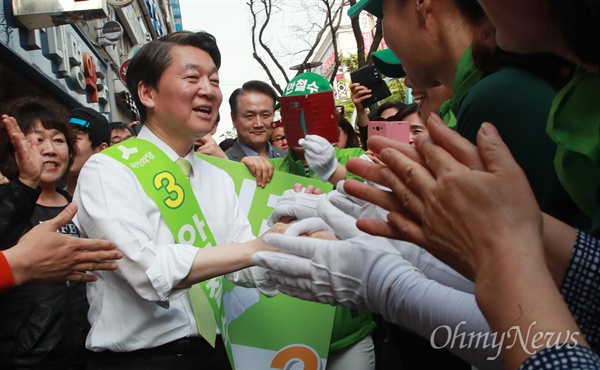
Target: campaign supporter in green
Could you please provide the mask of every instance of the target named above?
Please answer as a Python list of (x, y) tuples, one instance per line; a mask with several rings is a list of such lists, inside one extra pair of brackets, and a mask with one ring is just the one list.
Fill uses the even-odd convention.
[(594, 218), (591, 233), (597, 237), (600, 230), (600, 193), (598, 189), (600, 182), (600, 109), (598, 102), (600, 87), (600, 76), (596, 73), (587, 72), (582, 68), (578, 68), (570, 82), (558, 93), (553, 101), (547, 128), (547, 133), (558, 145), (555, 161), (556, 170), (559, 178), (569, 194), (586, 214)]
[[(472, 45), (468, 46), (460, 58), (453, 82), (453, 97), (444, 103), (440, 109), (440, 114), (447, 125), (475, 144), (478, 130), (483, 122), (490, 122), (494, 124), (517, 162), (524, 171), (540, 206), (543, 211), (569, 224), (587, 230), (591, 221), (567, 193), (556, 172), (554, 162), (557, 145), (546, 135), (546, 127), (553, 100), (557, 93), (565, 70), (569, 70), (570, 64), (550, 55), (544, 54), (529, 56), (509, 55), (492, 49), (487, 52), (480, 51), (485, 47), (476, 38)], [(399, 60), (388, 55), (386, 61), (395, 60), (397, 68), (401, 68)], [(483, 66), (480, 70), (477, 65)], [(386, 49), (386, 53), (392, 52)]]
[[(397, 235), (424, 246), (477, 280), (477, 301), (492, 329), (497, 333), (513, 330), (531, 329), (533, 325), (543, 325), (539, 334), (554, 333), (580, 333), (579, 324), (586, 337), (574, 343), (586, 347), (585, 338), (592, 345), (598, 331), (586, 331), (578, 312), (572, 311), (572, 317), (565, 308), (565, 296), (558, 295), (556, 270), (552, 268), (551, 263), (567, 264), (570, 253), (560, 261), (549, 259), (543, 251), (557, 241), (562, 252), (573, 242), (572, 235), (564, 239), (565, 224), (557, 221), (552, 225), (547, 224), (549, 217), (542, 215), (524, 176), (492, 124), (483, 124), (478, 137), (479, 149), (441, 124), (436, 116), (429, 119), (431, 140), (418, 140), (417, 147), (425, 159), (417, 163), (407, 156), (402, 156), (390, 150), (386, 151), (386, 162), (399, 179), (385, 182), (395, 189), (398, 200), (412, 191), (411, 204), (425, 205), (420, 211), (413, 207), (395, 208), (405, 216), (391, 215), (388, 229), (370, 227), (371, 232), (378, 235)], [(522, 52), (551, 51), (576, 62), (597, 74), (599, 61), (596, 45), (600, 34), (594, 14), (598, 14), (598, 1), (581, 1), (574, 7), (572, 1), (510, 1), (480, 0), (498, 27), (498, 41), (504, 49)], [(501, 348), (507, 368), (515, 368), (529, 357), (529, 364), (520, 368), (574, 368), (567, 363), (574, 354), (561, 358), (552, 353), (543, 356), (555, 363), (546, 365), (535, 352), (547, 346), (560, 350), (567, 339), (539, 346), (532, 342)], [(372, 201), (392, 211), (397, 200), (354, 181), (347, 192)], [(409, 2), (384, 0), (386, 15), (384, 30), (387, 36), (398, 36), (392, 31), (397, 19), (406, 15), (409, 9)], [(598, 289), (592, 287), (597, 265), (592, 255), (583, 258), (590, 265), (576, 270), (590, 283), (584, 285), (588, 295), (597, 296)], [(384, 286), (380, 302), (387, 305), (395, 300)], [(356, 161), (349, 164), (359, 173), (369, 174), (364, 169), (372, 167)], [(592, 103), (580, 121), (593, 118), (598, 105)], [(401, 46), (391, 37), (388, 42), (394, 51), (401, 52)], [(462, 224), (465, 234), (457, 237), (456, 224)], [(316, 284), (304, 281), (304, 287), (315, 290)], [(586, 315), (598, 309), (593, 300)], [(594, 250), (594, 244), (577, 240), (577, 244), (587, 244), (589, 249)], [(390, 281), (394, 290), (398, 285), (398, 280), (395, 276)], [(431, 1), (429, 5), (452, 3), (448, 1)], [(378, 171), (371, 171), (369, 177), (376, 181)], [(333, 266), (315, 260), (320, 268)], [(382, 1), (371, 1), (377, 6), (380, 14)], [(382, 147), (386, 140), (373, 140)], [(448, 152), (470, 157), (466, 160)], [(484, 232), (491, 224), (494, 232)], [(288, 248), (296, 256), (299, 249)], [(407, 32), (401, 24), (395, 29)], [(359, 5), (369, 4), (369, 0), (362, 0)], [(308, 256), (313, 262), (317, 253)], [(591, 136), (598, 138), (597, 128)], [(288, 263), (286, 271), (294, 271)], [(447, 152), (431, 143), (441, 145)], [(368, 225), (363, 222), (362, 226), (365, 231)], [(568, 235), (576, 230), (568, 228)], [(481, 246), (485, 246), (485, 253), (481, 253)], [(597, 313), (591, 323), (597, 322)], [(551, 28), (558, 32), (545, 32)], [(432, 191), (422, 191), (423, 186)], [(559, 231), (560, 235), (548, 236)], [(281, 247), (284, 243), (272, 243)], [(318, 250), (324, 255), (322, 246)], [(417, 37), (412, 31), (410, 37)]]
[[(299, 141), (300, 147), (289, 147), (287, 156), (268, 160), (274, 165), (276, 171), (285, 172), (308, 178), (318, 178), (325, 182), (329, 181), (334, 184), (345, 178), (362, 179), (345, 170), (345, 163), (351, 158), (361, 157), (366, 158), (364, 150), (360, 148), (334, 148), (331, 144), (321, 137), (312, 133)], [(334, 320), (330, 351), (344, 351), (355, 368), (368, 369), (374, 369), (374, 350), (371, 334), (376, 326), (371, 313), (337, 307)], [(301, 95), (329, 91), (333, 91), (328, 81), (316, 73), (307, 72), (297, 76), (288, 83), (283, 96)], [(342, 369), (343, 363), (336, 364), (330, 359), (335, 359), (335, 353), (330, 352), (328, 368)], [(282, 111), (282, 124), (286, 127), (286, 113)], [(303, 156), (308, 165), (303, 162), (299, 156)], [(337, 126), (337, 119), (333, 123)], [(338, 365), (333, 368), (329, 365)], [(336, 108), (332, 106), (332, 111)]]
[(476, 144), (477, 133), (482, 122), (493, 122), (517, 162), (524, 171), (540, 206), (543, 211), (573, 226), (581, 227), (585, 230), (589, 229), (590, 219), (576, 205), (559, 180), (554, 167), (554, 158), (557, 148), (556, 144), (544, 133), (552, 101), (557, 91), (550, 83), (521, 69), (509, 67), (485, 77), (466, 94), (460, 105), (457, 130), (462, 136)]

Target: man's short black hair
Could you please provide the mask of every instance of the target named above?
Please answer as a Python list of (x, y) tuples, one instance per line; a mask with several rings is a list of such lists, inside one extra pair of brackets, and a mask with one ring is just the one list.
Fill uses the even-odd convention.
[(146, 107), (142, 104), (138, 94), (138, 86), (140, 82), (152, 88), (158, 89), (158, 84), (163, 72), (172, 62), (171, 48), (176, 45), (193, 46), (205, 51), (210, 55), (218, 70), (221, 65), (221, 55), (214, 36), (204, 31), (197, 32), (183, 31), (173, 32), (158, 39), (145, 44), (135, 55), (132, 59), (128, 68), (126, 78), (128, 89), (132, 96), (139, 111), (142, 123), (145, 121), (147, 116)]
[(110, 122), (110, 127), (111, 131), (114, 130), (127, 130), (132, 136), (136, 136), (136, 135), (131, 125), (125, 122), (120, 121)]
[(277, 94), (273, 88), (268, 84), (262, 81), (256, 80), (252, 80), (243, 84), (241, 88), (236, 89), (231, 95), (229, 99), (229, 103), (230, 107), (231, 115), (237, 115), (238, 100), (239, 96), (244, 93), (249, 92), (254, 92), (261, 93), (270, 97), (273, 101), (273, 108), (277, 104), (278, 100)]

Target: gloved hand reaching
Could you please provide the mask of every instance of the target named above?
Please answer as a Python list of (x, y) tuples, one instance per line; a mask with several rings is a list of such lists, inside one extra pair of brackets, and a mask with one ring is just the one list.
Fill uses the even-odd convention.
[[(324, 240), (316, 238), (269, 234), (264, 237), (264, 242), (288, 253), (268, 252), (257, 252), (251, 257), (254, 263), (267, 269), (264, 276), (277, 284), (277, 288), (280, 292), (303, 299), (375, 312), (379, 312), (385, 302), (386, 291), (394, 282), (404, 275), (419, 272), (413, 265), (403, 259), (401, 255), (386, 239), (365, 234), (356, 228), (354, 219), (333, 207), (324, 199), (318, 203), (324, 219), (340, 239), (348, 236), (348, 240)], [(317, 228), (313, 219), (308, 219), (294, 224), (294, 234), (299, 235), (305, 233), (300, 229), (305, 228), (307, 232)]]
[(322, 137), (317, 135), (306, 135), (305, 138), (299, 140), (298, 143), (305, 149), (305, 158), (310, 169), (316, 173), (322, 181), (327, 182), (334, 173), (337, 168), (338, 162), (336, 156), (335, 150), (332, 144)]
[(325, 194), (310, 194), (303, 192), (299, 192), (293, 189), (290, 189), (285, 191), (278, 200), (274, 210), (271, 214), (267, 222), (268, 226), (272, 226), (284, 217), (288, 217), (299, 220), (317, 216), (316, 207), (317, 204), (320, 199), (325, 197)]
[(333, 229), (322, 219), (318, 217), (314, 217), (310, 218), (306, 218), (301, 221), (293, 223), (286, 229), (284, 235), (291, 236), (310, 236), (317, 232), (325, 232), (334, 233)]
[(344, 189), (345, 180), (341, 180), (336, 186), (336, 190), (329, 193), (327, 195), (329, 202), (339, 209), (345, 214), (349, 215), (356, 219), (363, 218), (371, 218), (375, 219), (386, 220), (387, 218), (388, 211), (374, 204), (347, 194)]
[[(317, 205), (317, 216), (321, 218), (334, 227), (334, 232), (339, 239), (348, 239), (361, 233), (355, 225), (357, 221), (351, 217), (362, 218), (374, 218), (385, 219), (388, 212), (382, 208), (355, 197), (343, 195), (343, 184), (338, 184), (337, 190), (328, 194), (326, 199), (320, 200)], [(410, 242), (400, 240), (386, 239), (389, 244), (407, 261), (420, 270), (428, 277), (450, 287), (469, 293), (474, 292), (474, 284), (425, 250)]]

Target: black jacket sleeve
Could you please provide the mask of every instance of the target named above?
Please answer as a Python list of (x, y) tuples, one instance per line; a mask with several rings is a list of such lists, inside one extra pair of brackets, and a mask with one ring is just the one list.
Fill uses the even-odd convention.
[(41, 191), (37, 189), (33, 189), (18, 180), (11, 181), (8, 185), (0, 185), (0, 249), (5, 250), (15, 245), (27, 227), (32, 216), (39, 196)]

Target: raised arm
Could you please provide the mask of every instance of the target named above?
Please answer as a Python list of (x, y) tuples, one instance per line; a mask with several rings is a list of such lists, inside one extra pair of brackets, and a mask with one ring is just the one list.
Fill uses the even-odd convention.
[[(550, 346), (577, 343), (583, 345), (587, 344), (561, 296), (546, 264), (544, 253), (543, 218), (522, 171), (515, 162), (493, 126), (485, 123), (478, 134), (478, 154), (481, 158), (480, 167), (475, 169), (456, 160), (450, 152), (434, 144), (436, 136), (417, 138), (417, 151), (425, 160), (418, 162), (394, 149), (383, 149), (380, 156), (390, 169), (384, 174), (385, 184), (394, 192), (388, 200), (395, 204), (386, 222), (359, 221), (359, 227), (370, 233), (401, 236), (420, 245), (475, 281), (477, 302), (493, 331), (503, 334), (516, 329), (523, 333), (530, 333), (523, 345), (503, 347), (503, 354), (508, 368), (516, 368), (532, 354)], [(373, 190), (357, 183), (347, 184), (346, 189), (350, 194), (372, 201)], [(373, 175), (363, 171), (358, 167), (358, 175)], [(553, 341), (540, 341), (550, 336)]]
[(29, 282), (48, 282), (69, 280), (90, 282), (98, 280), (96, 276), (85, 271), (106, 270), (116, 270), (117, 264), (112, 260), (118, 260), (123, 256), (117, 251), (115, 243), (104, 240), (97, 240), (71, 237), (55, 231), (72, 220), (77, 210), (76, 204), (71, 203), (59, 214), (54, 218), (36, 226), (22, 237), (15, 246), (3, 252), (12, 272), (14, 285), (19, 285)]

